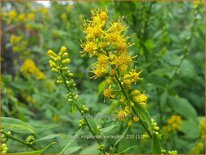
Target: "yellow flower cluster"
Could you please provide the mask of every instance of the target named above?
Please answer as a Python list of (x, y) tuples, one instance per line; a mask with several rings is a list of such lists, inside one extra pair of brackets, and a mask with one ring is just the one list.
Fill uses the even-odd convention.
[(192, 149), (192, 153), (197, 154), (201, 154), (203, 152), (204, 148), (204, 143), (199, 141)]
[(44, 79), (45, 79), (45, 75), (36, 65), (34, 61), (30, 59), (26, 59), (24, 63), (23, 63), (21, 67), (21, 71), (25, 76), (30, 75), (34, 76), (35, 78), (39, 80)]
[(170, 132), (174, 132), (180, 129), (182, 123), (182, 119), (181, 116), (177, 115), (174, 115), (170, 117), (167, 121), (167, 126), (165, 128), (166, 131)]
[(14, 10), (9, 11), (11, 12), (5, 13), (5, 17), (8, 19), (6, 20), (8, 25), (9, 24), (16, 22), (23, 22), (30, 21), (34, 21), (35, 17), (35, 14), (33, 12), (26, 14), (22, 13), (18, 13)]
[(14, 52), (18, 52), (22, 54), (23, 55), (28, 55), (29, 53), (27, 49), (28, 43), (26, 40), (24, 40), (22, 36), (11, 35), (10, 39), (10, 43), (12, 47), (12, 51)]
[[(117, 99), (121, 103), (126, 103), (125, 94), (121, 91), (123, 90), (127, 92), (132, 92), (132, 85), (136, 84), (141, 78), (139, 77), (142, 71), (137, 71), (131, 67), (133, 60), (136, 56), (131, 56), (128, 51), (128, 48), (133, 45), (128, 41), (128, 37), (124, 35), (127, 29), (127, 26), (123, 24), (122, 18), (109, 24), (108, 9), (103, 9), (101, 10), (95, 10), (91, 11), (92, 15), (91, 20), (86, 20), (83, 25), (82, 30), (86, 35), (86, 39), (82, 42), (81, 47), (83, 48), (82, 55), (88, 55), (91, 57), (95, 56), (97, 58), (97, 62), (93, 64), (92, 69), (92, 73), (95, 75), (91, 77), (96, 79), (98, 78), (105, 77), (106, 85), (106, 89), (105, 87), (104, 94), (105, 98), (112, 99)], [(133, 100), (140, 104), (146, 105), (147, 100), (147, 96), (141, 93), (137, 90), (134, 91), (138, 91), (138, 94), (133, 93)], [(117, 117), (121, 120), (125, 118), (131, 110), (131, 108), (129, 112), (125, 110), (120, 110)], [(131, 119), (128, 124), (131, 125)], [(126, 107), (126, 104), (123, 106)]]

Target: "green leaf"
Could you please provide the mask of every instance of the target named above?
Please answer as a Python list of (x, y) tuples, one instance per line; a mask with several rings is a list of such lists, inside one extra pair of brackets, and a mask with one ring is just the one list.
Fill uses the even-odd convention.
[(116, 127), (116, 125), (113, 125), (106, 127), (102, 129), (102, 133), (106, 133), (110, 131)]
[(188, 138), (197, 138), (199, 134), (199, 126), (197, 126), (197, 125), (194, 121), (190, 120), (185, 120), (187, 121), (183, 121), (181, 125), (181, 128), (179, 130), (183, 132)]
[(34, 151), (27, 152), (23, 152), (13, 153), (16, 154), (41, 154), (48, 149), (51, 145), (56, 144), (56, 142), (51, 142), (51, 143), (42, 149)]
[(160, 154), (161, 152), (160, 142), (158, 136), (159, 135), (153, 134), (152, 145), (153, 153), (156, 154)]
[[(134, 146), (129, 147), (122, 151), (117, 153), (117, 154), (121, 154), (126, 152), (131, 149), (135, 147), (137, 147), (137, 145), (132, 145)], [(128, 153), (129, 153), (129, 152), (128, 151)]]
[(187, 60), (183, 60), (183, 61), (180, 67), (180, 71), (179, 72), (181, 77), (189, 78), (194, 79), (192, 78), (196, 77), (196, 72), (194, 68), (194, 67), (191, 62)]
[(169, 98), (169, 102), (168, 102), (171, 107), (173, 110), (186, 118), (193, 120), (196, 124), (198, 124), (197, 115), (196, 111), (195, 110), (191, 104), (184, 98), (177, 97), (171, 96)]
[[(64, 147), (60, 153), (60, 154), (64, 154), (66, 150), (68, 150), (74, 142), (75, 140), (75, 138), (70, 138), (72, 139), (69, 139), (67, 143)], [(76, 137), (79, 133), (81, 130), (79, 129), (75, 134), (73, 137)]]
[(79, 146), (74, 146), (67, 148), (64, 152), (64, 154), (70, 154), (75, 152), (81, 149), (81, 147)]
[(47, 131), (54, 128), (59, 127), (59, 124), (54, 124), (46, 125), (42, 125), (42, 121), (41, 123), (30, 123), (30, 125), (32, 125), (35, 129), (37, 133), (44, 132), (42, 131)]
[(50, 134), (52, 135), (48, 135), (46, 136), (36, 140), (36, 142), (47, 140), (48, 140), (61, 136), (61, 134)]
[(29, 133), (36, 134), (36, 132), (35, 128), (30, 125), (29, 124), (18, 119), (7, 117), (2, 117), (2, 128), (13, 131), (19, 133)]
[[(115, 148), (115, 147), (123, 138), (118, 138), (120, 139), (116, 139), (118, 140), (114, 143), (113, 148)], [(129, 128), (128, 126), (123, 133), (122, 136), (123, 137), (124, 137), (127, 132)]]
[(160, 97), (160, 103), (161, 109), (165, 108), (167, 100), (168, 93), (167, 88), (162, 94)]
[(99, 152), (100, 151), (96, 148), (98, 148), (98, 144), (96, 143), (94, 143), (94, 144), (90, 146), (83, 149), (79, 154), (98, 154)]
[(105, 81), (103, 81), (99, 84), (98, 89), (98, 94), (100, 95), (104, 90), (106, 84)]
[(152, 132), (152, 127), (151, 118), (149, 113), (146, 108), (141, 105), (135, 101), (133, 101), (135, 104), (134, 109), (137, 113), (141, 120), (146, 123), (150, 132), (151, 134)]

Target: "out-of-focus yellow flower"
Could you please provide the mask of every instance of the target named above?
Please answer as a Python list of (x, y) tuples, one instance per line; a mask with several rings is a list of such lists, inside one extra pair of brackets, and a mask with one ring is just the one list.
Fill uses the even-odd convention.
[(70, 12), (71, 10), (71, 5), (68, 4), (66, 7), (67, 12)]
[(79, 19), (82, 23), (84, 20), (84, 15), (82, 14), (79, 15)]
[(199, 127), (200, 135), (201, 139), (205, 139), (205, 117), (203, 120), (202, 118), (199, 122)]
[(28, 15), (27, 13), (27, 18), (29, 21), (33, 21), (35, 16), (34, 13), (29, 13)]
[(49, 14), (48, 13), (48, 9), (46, 7), (42, 7), (41, 9), (40, 7), (40, 11), (45, 15)]
[(21, 22), (25, 22), (26, 20), (26, 15), (22, 13), (18, 15), (18, 19), (17, 20)]
[(33, 105), (36, 101), (32, 98), (33, 97), (29, 95), (26, 97), (26, 101), (32, 103)]
[(52, 120), (55, 121), (59, 121), (60, 120), (60, 116), (58, 115), (53, 115)]
[(68, 20), (67, 19), (67, 14), (66, 13), (62, 13), (61, 15), (61, 19), (64, 21)]
[(28, 43), (25, 39), (24, 41), (22, 36), (20, 36), (12, 35), (10, 38), (10, 43), (12, 46), (12, 48), (13, 52), (17, 52), (21, 53), (21, 56), (26, 55), (29, 53), (27, 47)]
[(11, 10), (9, 13), (9, 16), (10, 20), (14, 20), (17, 16), (17, 12), (15, 10)]
[(204, 147), (204, 143), (200, 142), (198, 142), (192, 149), (192, 153), (197, 154), (203, 153)]
[(13, 35), (10, 37), (10, 43), (12, 44), (20, 42), (23, 38), (21, 37), (23, 36), (19, 36)]
[(181, 116), (177, 115), (174, 115), (170, 117), (167, 121), (167, 126), (164, 127), (165, 130), (169, 132), (174, 132), (180, 129), (182, 123), (182, 119)]
[(193, 7), (196, 8), (201, 5), (203, 5), (203, 2), (205, 1), (201, 0), (193, 0)]
[(36, 79), (41, 80), (41, 79), (45, 79), (45, 74), (41, 71), (40, 70), (36, 65), (34, 61), (30, 59), (28, 59), (22, 64), (21, 68), (21, 72), (26, 75), (33, 75)]

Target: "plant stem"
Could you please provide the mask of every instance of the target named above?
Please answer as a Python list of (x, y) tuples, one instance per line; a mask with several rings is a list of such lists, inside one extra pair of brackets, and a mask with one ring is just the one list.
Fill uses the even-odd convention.
[[(116, 75), (115, 78), (117, 81), (122, 91), (128, 102), (128, 104), (130, 100), (122, 85), (120, 81)], [(146, 127), (140, 118), (139, 117), (140, 122), (150, 137), (151, 139), (152, 137), (152, 135)], [(133, 107), (131, 105), (131, 108), (134, 114), (137, 115), (138, 115)]]
[[(120, 88), (124, 95), (127, 100), (128, 104), (129, 104), (130, 99), (128, 95), (125, 91), (117, 75), (115, 75), (115, 79), (116, 79), (120, 87)], [(151, 139), (152, 137), (152, 135), (144, 124), (140, 118), (139, 117), (140, 123), (141, 123), (143, 127), (146, 131), (150, 137)], [(137, 115), (138, 115), (133, 107), (131, 107), (134, 114)], [(106, 53), (108, 57), (109, 55), (108, 51), (107, 50)], [(114, 69), (114, 67), (115, 66), (111, 65), (112, 69)]]
[[(85, 120), (88, 127), (90, 131), (99, 145), (101, 145), (101, 143), (97, 138), (95, 133), (88, 121), (86, 117), (81, 113), (81, 110), (79, 106), (77, 105), (79, 104), (74, 103), (81, 115), (84, 119)], [(64, 82), (64, 84), (66, 87), (68, 92), (70, 92), (70, 90), (66, 82), (66, 80), (63, 74), (61, 72), (60, 75), (61, 75)], [(105, 150), (103, 150), (105, 149), (101, 150), (104, 154), (106, 154)]]
[(7, 137), (16, 141), (17, 141), (22, 144), (28, 147), (29, 147), (34, 150), (37, 150), (35, 147), (29, 144), (28, 144), (22, 140), (12, 136), (2, 131), (3, 134)]

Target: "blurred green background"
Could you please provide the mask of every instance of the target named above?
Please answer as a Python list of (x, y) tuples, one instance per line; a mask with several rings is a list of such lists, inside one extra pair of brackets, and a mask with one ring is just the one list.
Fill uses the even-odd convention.
[[(119, 104), (115, 101), (105, 101), (102, 94), (104, 79), (91, 80), (90, 66), (95, 61), (87, 57), (82, 58), (80, 54), (82, 50), (80, 46), (81, 40), (85, 37), (81, 29), (85, 19), (89, 19), (91, 15), (90, 10), (97, 8), (108, 8), (110, 21), (114, 21), (123, 15), (125, 24), (129, 26), (127, 34), (135, 45), (129, 49), (132, 55), (136, 55), (134, 66), (139, 70), (143, 69), (141, 76), (145, 79), (138, 83), (136, 87), (144, 91), (149, 96), (148, 108), (153, 118), (158, 122), (163, 141), (162, 146), (169, 150), (176, 150), (180, 153), (204, 153), (205, 129), (204, 78), (205, 74), (204, 63), (205, 59), (204, 50), (205, 35), (204, 28), (204, 6), (203, 1), (185, 2), (87, 2), (39, 2), (2, 2), (2, 24), (1, 65), (2, 73), (1, 77), (2, 111), (2, 127), (5, 132), (11, 131), (11, 135), (25, 141), (31, 134), (35, 139), (33, 145), (41, 151), (37, 153), (60, 153), (66, 144), (70, 146), (63, 153), (99, 153), (96, 142), (92, 139), (73, 139), (65, 138), (65, 135), (74, 135), (78, 130), (80, 135), (90, 135), (87, 127), (79, 129), (79, 119), (72, 119), (67, 116), (71, 114), (71, 109), (66, 100), (65, 89), (55, 83), (56, 77), (49, 69), (47, 51), (51, 49), (58, 52), (61, 46), (67, 47), (72, 61), (70, 65), (82, 102), (91, 109), (94, 114), (114, 114)], [(114, 147), (115, 139), (104, 139), (107, 151), (113, 153), (150, 153), (150, 141), (146, 139), (123, 139)], [(104, 129), (102, 135), (120, 135), (128, 125), (120, 122), (116, 127), (117, 119), (96, 119), (97, 124)], [(30, 148), (12, 139), (4, 139), (3, 143), (7, 145), (8, 149), (7, 153), (32, 151)], [(138, 124), (134, 124), (125, 134), (130, 135), (139, 135), (144, 134), (144, 130)], [(0, 151), (4, 150), (1, 144)], [(44, 148), (52, 143), (49, 148)]]

